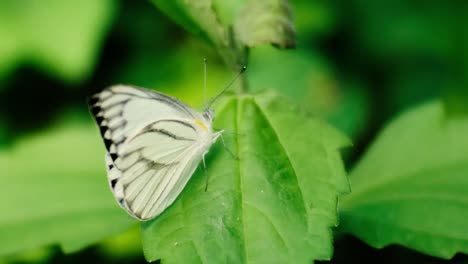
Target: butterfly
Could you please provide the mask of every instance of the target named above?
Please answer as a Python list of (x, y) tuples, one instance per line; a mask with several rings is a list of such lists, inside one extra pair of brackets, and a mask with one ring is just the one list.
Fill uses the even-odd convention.
[(175, 201), (202, 160), (212, 145), (221, 135), (223, 130), (215, 132), (212, 127), (214, 112), (209, 108), (202, 112), (198, 112), (177, 99), (159, 92), (126, 85), (116, 85), (107, 88), (91, 97), (89, 102), (91, 111), (100, 130), (107, 152), (105, 157), (107, 168), (108, 181), (113, 194), (119, 205), (133, 217), (142, 221), (149, 220), (159, 215)]

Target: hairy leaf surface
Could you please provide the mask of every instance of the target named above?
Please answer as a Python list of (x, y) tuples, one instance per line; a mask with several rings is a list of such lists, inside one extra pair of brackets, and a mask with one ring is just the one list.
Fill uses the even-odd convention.
[(348, 185), (338, 149), (350, 143), (345, 137), (326, 124), (303, 113), (282, 98), (272, 95), (231, 97), (220, 102), (215, 127), (224, 129), (227, 146), (238, 156), (238, 160), (231, 157), (219, 141), (212, 149), (207, 160), (209, 182), (208, 191), (204, 192), (206, 178), (201, 169), (194, 175), (177, 201), (161, 215), (152, 221), (144, 223), (142, 227), (144, 253), (149, 261), (160, 259), (165, 263), (303, 263), (317, 259), (330, 259), (332, 252), (332, 237), (330, 228), (336, 225), (336, 201), (338, 195), (348, 191)]

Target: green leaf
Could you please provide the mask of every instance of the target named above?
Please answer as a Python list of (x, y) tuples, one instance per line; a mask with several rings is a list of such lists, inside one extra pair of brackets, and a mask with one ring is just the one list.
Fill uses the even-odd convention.
[(295, 30), (292, 22), (291, 9), (286, 0), (238, 1), (202, 0), (194, 2), (180, 0), (174, 1), (153, 0), (151, 1), (176, 22), (192, 33), (212, 43), (230, 68), (238, 69), (246, 64), (246, 60), (247, 56), (245, 46), (252, 47), (264, 44), (272, 44), (284, 48), (295, 47)]
[(77, 250), (113, 234), (119, 233), (129, 228), (134, 221), (129, 218), (123, 210), (116, 204), (108, 187), (106, 176), (104, 158), (104, 147), (100, 141), (97, 129), (92, 124), (90, 119), (85, 123), (70, 115), (63, 123), (39, 134), (23, 139), (14, 144), (9, 150), (0, 149), (0, 184), (2, 188), (0, 195), (0, 209), (3, 213), (0, 222), (0, 256), (44, 245), (59, 243), (66, 252)]
[(419, 107), (402, 115), (390, 124), (380, 135), (350, 175), (352, 194), (344, 198), (340, 203), (340, 227), (342, 231), (351, 233), (373, 246), (379, 248), (396, 243), (437, 257), (450, 258), (458, 252), (468, 253), (468, 227), (465, 222), (468, 217), (468, 176), (468, 119), (447, 120), (441, 102), (434, 102)]
[(50, 263), (56, 252), (55, 248), (47, 247), (42, 247), (29, 250), (24, 250), (15, 254), (0, 257), (0, 264), (23, 263)]
[(213, 0), (213, 5), (214, 9), (218, 15), (219, 19), (224, 26), (228, 27), (233, 25), (234, 24), (237, 17), (240, 13), (248, 0)]
[(107, 259), (108, 258), (117, 261), (121, 263), (124, 261), (130, 262), (131, 259), (140, 258), (140, 260), (143, 256), (141, 241), (141, 235), (140, 228), (137, 224), (134, 227), (125, 232), (109, 238), (98, 244), (97, 249), (101, 255), (105, 255)]
[(198, 36), (212, 43), (225, 61), (227, 65), (235, 68), (244, 65), (245, 57), (244, 51), (234, 43), (230, 36), (229, 27), (222, 24), (214, 6), (213, 0), (188, 1), (182, 0), (169, 1), (161, 0), (152, 0), (152, 2), (172, 19), (193, 34)]
[(296, 35), (292, 18), (291, 8), (287, 0), (249, 0), (243, 9), (236, 21), (235, 28), (235, 32), (240, 41), (249, 47), (253, 47), (264, 44), (271, 44), (283, 48), (290, 48), (295, 47), (295, 35)]
[(32, 63), (38, 68), (69, 82), (78, 82), (89, 77), (96, 61), (100, 46), (113, 18), (115, 11), (115, 2), (110, 0), (101, 1), (85, 0), (76, 5), (72, 5), (66, 1), (55, 0), (35, 1), (14, 1), (9, 0), (0, 2), (0, 59), (0, 77), (5, 76), (22, 63)]
[(155, 0), (151, 0), (155, 5), (177, 23), (193, 34), (211, 42), (214, 44), (220, 42), (227, 42), (224, 28), (220, 22), (213, 8), (213, 4), (211, 0), (205, 0), (194, 2), (179, 0), (173, 1)]
[(332, 254), (332, 238), (330, 227), (336, 225), (336, 207), (337, 195), (348, 191), (348, 185), (338, 149), (350, 143), (343, 135), (324, 123), (301, 112), (283, 98), (270, 95), (225, 98), (218, 106), (218, 117), (214, 127), (226, 129), (225, 137), (228, 146), (240, 159), (235, 161), (223, 148), (221, 142), (216, 143), (207, 157), (207, 170), (209, 179), (208, 192), (204, 191), (206, 178), (201, 169), (195, 173), (179, 198), (159, 218), (142, 224), (143, 250), (148, 261), (160, 259), (165, 263), (302, 263), (318, 259), (329, 259)]

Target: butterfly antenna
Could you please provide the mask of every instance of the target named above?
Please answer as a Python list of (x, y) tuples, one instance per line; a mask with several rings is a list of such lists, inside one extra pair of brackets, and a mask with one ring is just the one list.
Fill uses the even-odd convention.
[(207, 103), (207, 60), (208, 59), (204, 58), (204, 102), (203, 100), (205, 107)]
[(212, 99), (206, 108), (207, 109), (209, 109), (214, 102), (225, 92), (226, 92), (228, 88), (230, 88), (233, 83), (239, 78), (242, 73), (244, 73), (247, 67), (245, 66), (244, 65), (238, 74), (237, 74), (233, 80), (229, 83), (228, 84), (223, 90)]

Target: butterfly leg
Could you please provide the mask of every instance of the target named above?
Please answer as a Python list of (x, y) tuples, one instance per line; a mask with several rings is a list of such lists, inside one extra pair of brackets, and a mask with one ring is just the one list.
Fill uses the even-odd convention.
[(204, 152), (206, 153), (203, 153), (202, 158), (203, 165), (205, 176), (206, 181), (205, 184), (205, 192), (207, 192), (208, 186), (208, 176), (206, 164), (205, 159), (205, 154), (208, 152)]
[(233, 158), (237, 160), (240, 160), (238, 156), (233, 153), (227, 146), (225, 142), (224, 138), (222, 134), (220, 134), (220, 137), (223, 145), (225, 149), (232, 157)]
[(240, 136), (244, 136), (246, 135), (242, 133), (238, 133), (233, 131), (227, 131), (223, 129), (218, 129), (214, 128), (215, 131), (217, 132), (221, 132), (233, 135)]

